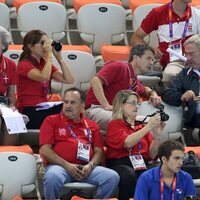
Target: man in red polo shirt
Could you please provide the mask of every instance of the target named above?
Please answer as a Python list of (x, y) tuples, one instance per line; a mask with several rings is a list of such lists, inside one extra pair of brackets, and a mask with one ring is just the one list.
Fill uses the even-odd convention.
[(148, 87), (146, 87), (137, 79), (137, 75), (142, 75), (151, 70), (153, 63), (154, 52), (151, 47), (144, 44), (140, 44), (130, 49), (129, 59), (128, 63), (120, 61), (113, 61), (106, 63), (102, 69), (92, 78), (90, 83), (91, 87), (88, 91), (86, 97), (86, 102), (87, 116), (99, 124), (102, 134), (105, 135), (108, 123), (111, 119), (112, 113), (112, 102), (116, 94), (121, 90), (125, 90), (129, 89), (134, 91), (138, 93), (142, 97), (148, 98), (154, 105), (160, 104), (161, 100), (157, 93)]
[(59, 194), (60, 190), (65, 183), (77, 181), (89, 183), (98, 186), (94, 198), (105, 199), (113, 196), (118, 185), (119, 181), (119, 175), (114, 171), (98, 165), (103, 159), (102, 140), (98, 125), (94, 122), (84, 117), (83, 113), (84, 109), (85, 94), (76, 88), (71, 88), (66, 90), (64, 95), (62, 112), (56, 115), (52, 115), (46, 118), (43, 123), (40, 130), (40, 137), (41, 153), (48, 165), (44, 177), (44, 189), (45, 199), (51, 200), (60, 199)]
[(158, 37), (159, 45), (155, 50), (155, 55), (159, 58), (161, 70), (164, 70), (163, 75), (163, 81), (166, 87), (170, 86), (170, 82), (173, 77), (180, 72), (185, 65), (185, 63), (178, 60), (178, 58), (171, 54), (166, 51), (169, 46), (171, 48), (179, 54), (183, 54), (184, 50), (183, 45), (185, 40), (191, 36), (200, 33), (200, 10), (190, 6), (191, 5), (187, 4), (192, 2), (192, 0), (173, 0), (170, 2), (162, 6), (153, 9), (145, 18), (142, 22), (141, 25), (134, 33), (131, 40), (132, 45), (135, 45), (139, 43), (145, 43), (144, 37), (151, 33), (152, 31), (156, 31)]

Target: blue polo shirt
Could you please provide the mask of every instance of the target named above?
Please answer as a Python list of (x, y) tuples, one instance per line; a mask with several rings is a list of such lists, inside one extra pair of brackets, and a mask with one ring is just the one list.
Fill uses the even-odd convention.
[[(153, 168), (146, 171), (141, 175), (140, 176), (137, 183), (134, 198), (134, 200), (160, 200), (161, 198), (160, 185), (160, 166)], [(196, 195), (195, 188), (191, 175), (181, 170), (176, 174), (177, 179), (176, 186), (175, 195), (175, 199), (173, 200), (183, 200), (184, 197), (188, 195)], [(164, 185), (164, 200), (172, 200), (172, 187), (169, 188), (165, 183)]]

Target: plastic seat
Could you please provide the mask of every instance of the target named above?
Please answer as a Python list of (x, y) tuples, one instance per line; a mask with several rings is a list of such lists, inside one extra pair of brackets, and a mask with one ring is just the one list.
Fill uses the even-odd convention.
[(91, 45), (91, 47), (93, 54), (100, 54), (100, 50), (102, 45), (105, 44), (113, 44), (118, 42), (124, 40), (125, 36), (125, 27), (126, 15), (125, 11), (123, 7), (118, 5), (105, 3), (96, 3), (94, 4), (88, 4), (81, 7), (78, 12), (77, 17), (77, 28), (81, 38), (87, 43)]
[[(182, 132), (181, 134), (182, 129), (183, 119), (183, 111), (182, 107), (177, 107), (171, 106), (163, 102), (162, 103), (164, 106), (164, 112), (169, 115), (169, 120), (165, 122), (166, 124), (164, 129), (161, 134), (161, 142), (163, 142), (170, 139), (170, 140), (174, 140), (178, 139), (182, 137)], [(138, 113), (140, 120), (140, 121), (144, 119), (145, 116), (150, 115), (154, 113), (158, 110), (149, 103), (150, 102), (144, 101), (139, 108)], [(144, 117), (141, 117), (142, 116)]]
[(22, 52), (22, 45), (9, 45), (9, 46), (8, 50), (4, 53), (4, 55), (12, 60), (17, 64), (18, 64), (19, 58)]
[(152, 76), (142, 75), (138, 75), (137, 77), (143, 84), (143, 85), (147, 86), (151, 88), (154, 88), (157, 84), (158, 86), (158, 84), (161, 80), (161, 78), (157, 76)]
[(37, 172), (37, 168), (36, 161), (35, 157), (32, 155), (32, 151), (30, 147), (27, 145), (23, 145), (25, 146), (0, 146), (0, 163), (1, 161), (0, 170), (0, 199), (3, 200), (12, 200), (16, 195), (21, 196), (25, 194), (29, 193), (35, 189), (35, 184)]
[[(86, 199), (78, 196), (73, 196), (71, 199), (71, 200), (86, 200)], [(117, 200), (117, 198), (109, 198), (105, 200)], [(91, 199), (91, 200), (95, 200), (95, 199)], [(96, 200), (97, 200), (97, 199)]]
[[(61, 4), (53, 2), (45, 2), (40, 1), (42, 2), (32, 2), (24, 4), (19, 8), (17, 18), (17, 23), (18, 27), (21, 32), (22, 37), (29, 31), (33, 29), (38, 29), (44, 31), (47, 35), (50, 38), (57, 41), (61, 40), (65, 35), (66, 30), (67, 32), (67, 39), (69, 39), (70, 40), (68, 32), (67, 15), (65, 7)], [(70, 41), (67, 42), (70, 44)]]

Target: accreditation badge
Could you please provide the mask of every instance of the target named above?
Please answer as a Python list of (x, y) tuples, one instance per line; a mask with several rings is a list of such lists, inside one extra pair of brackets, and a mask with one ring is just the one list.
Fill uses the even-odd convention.
[(80, 160), (87, 162), (89, 162), (90, 152), (91, 145), (89, 144), (84, 144), (80, 142), (78, 142), (77, 159), (78, 158)]
[(146, 165), (142, 156), (143, 155), (137, 154), (135, 155), (130, 155), (129, 157), (133, 167), (135, 171), (139, 170), (143, 170), (147, 169)]
[[(172, 49), (177, 53), (181, 55), (182, 55), (183, 51), (182, 53), (182, 44), (180, 43), (173, 43), (175, 44), (170, 44), (169, 47), (170, 48)], [(177, 60), (179, 59), (174, 55), (170, 53), (170, 62)]]

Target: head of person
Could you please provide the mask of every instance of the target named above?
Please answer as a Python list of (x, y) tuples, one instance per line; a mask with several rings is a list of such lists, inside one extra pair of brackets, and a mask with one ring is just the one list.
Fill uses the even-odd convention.
[(137, 115), (138, 107), (139, 109), (139, 96), (137, 93), (130, 90), (120, 90), (116, 95), (113, 101), (113, 113), (112, 118), (115, 119), (122, 119), (126, 121), (133, 120), (134, 120)]
[(181, 142), (170, 140), (172, 141), (168, 140), (160, 145), (158, 149), (158, 156), (160, 160), (162, 165), (165, 165), (166, 168), (173, 173), (174, 173), (178, 172), (183, 164), (184, 148), (183, 144), (179, 143)]
[(11, 36), (10, 34), (4, 27), (0, 26), (0, 55), (7, 51), (8, 47), (11, 42)]
[(190, 38), (186, 40), (184, 44), (185, 50), (185, 55), (187, 58), (187, 62), (188, 66), (193, 68), (194, 69), (200, 69), (200, 34), (196, 35), (194, 35), (190, 37)]
[(134, 71), (138, 71), (138, 74), (143, 74), (151, 70), (153, 66), (154, 52), (154, 50), (149, 46), (145, 44), (138, 44), (134, 46), (130, 49), (129, 58), (128, 62), (133, 66)]
[(28, 32), (27, 33), (23, 40), (23, 51), (19, 59), (19, 61), (26, 59), (28, 59), (32, 56), (38, 57), (39, 58), (43, 57), (46, 52), (45, 53), (44, 46), (45, 41), (47, 38), (46, 33), (40, 30), (32, 30)]
[(84, 112), (85, 100), (86, 98), (85, 93), (77, 88), (73, 87), (73, 88), (66, 89), (64, 93), (63, 102), (63, 106), (62, 111), (65, 116), (70, 119), (76, 121), (80, 119), (80, 114)]

